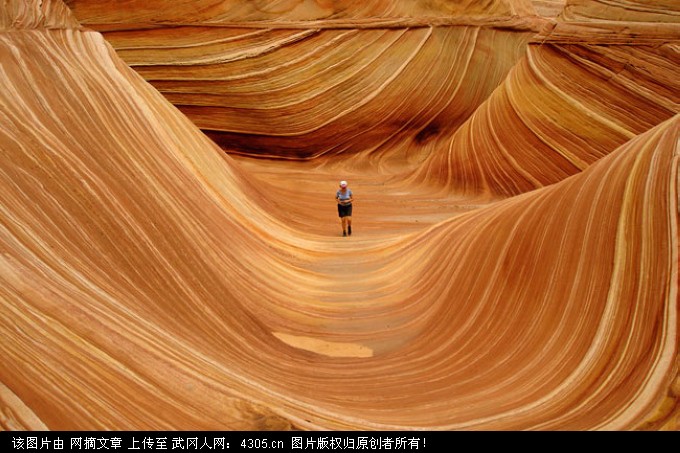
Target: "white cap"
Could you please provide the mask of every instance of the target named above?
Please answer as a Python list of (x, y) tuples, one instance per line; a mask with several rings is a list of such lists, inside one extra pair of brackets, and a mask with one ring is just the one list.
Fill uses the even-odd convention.
[(346, 187), (347, 185), (347, 181), (343, 181), (345, 180), (341, 181), (340, 182), (340, 186), (342, 187)]

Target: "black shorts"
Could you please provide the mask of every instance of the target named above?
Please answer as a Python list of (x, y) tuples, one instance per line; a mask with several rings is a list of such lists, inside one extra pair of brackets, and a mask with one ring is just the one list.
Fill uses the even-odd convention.
[(344, 205), (338, 204), (338, 214), (340, 218), (350, 216), (352, 216), (352, 204)]

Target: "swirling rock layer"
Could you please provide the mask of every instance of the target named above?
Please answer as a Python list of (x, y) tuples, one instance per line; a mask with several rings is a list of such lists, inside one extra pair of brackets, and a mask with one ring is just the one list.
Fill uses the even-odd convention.
[[(400, 25), (393, 19), (422, 20), (424, 10), (389, 1), (353, 10), (342, 2), (252, 2), (267, 6), (282, 5), (294, 28), (254, 24), (278, 19), (237, 10), (240, 2), (205, 2), (200, 14), (173, 33), (155, 23), (186, 17), (186, 3), (130, 2), (135, 13), (117, 11), (112, 2), (65, 2), (80, 22), (104, 32), (79, 27), (61, 2), (5, 2), (0, 37), (0, 256), (0, 425), (5, 429), (243, 429), (678, 430), (678, 143), (680, 135), (675, 24), (667, 21), (641, 44), (613, 42), (605, 27), (537, 17), (528, 2), (493, 2), (482, 12), (456, 2), (469, 15), (461, 25), (445, 2), (428, 2), (428, 23)], [(356, 192), (354, 236), (341, 238), (332, 196), (341, 177)], [(594, 31), (586, 42), (564, 32), (573, 26)], [(374, 17), (389, 21), (388, 28), (369, 24)], [(587, 3), (567, 2), (572, 14)], [(335, 17), (349, 22), (318, 27)], [(272, 160), (244, 158), (243, 154), (276, 157)], [(509, 16), (514, 26), (498, 28)], [(657, 10), (674, 11), (659, 1)]]

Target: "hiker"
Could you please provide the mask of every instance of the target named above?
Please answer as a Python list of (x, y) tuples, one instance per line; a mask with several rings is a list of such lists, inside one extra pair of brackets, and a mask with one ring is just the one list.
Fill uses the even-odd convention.
[(342, 180), (339, 184), (340, 188), (336, 191), (336, 198), (338, 205), (338, 214), (341, 220), (342, 228), (344, 237), (352, 234), (352, 200), (353, 202), (352, 191), (348, 188), (347, 181)]

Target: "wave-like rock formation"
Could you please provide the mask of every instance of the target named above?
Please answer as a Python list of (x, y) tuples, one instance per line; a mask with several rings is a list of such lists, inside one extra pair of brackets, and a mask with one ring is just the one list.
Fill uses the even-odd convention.
[[(634, 30), (625, 45), (608, 39), (601, 19), (570, 21), (577, 11), (604, 11), (603, 6), (565, 2), (570, 15), (546, 14), (556, 2), (487, 2), (485, 11), (469, 9), (478, 2), (380, 2), (356, 9), (347, 2), (203, 2), (199, 16), (189, 16), (184, 2), (136, 1), (123, 14), (113, 2), (5, 1), (0, 22), (0, 328), (0, 427), (9, 430), (173, 429), (248, 430), (279, 429), (438, 430), (677, 430), (680, 411), (678, 363), (678, 170), (680, 130), (677, 27), (666, 20), (638, 46)], [(333, 197), (338, 177), (348, 178), (356, 194), (354, 237), (340, 238)], [(593, 31), (586, 43), (567, 33), (570, 27)], [(282, 6), (288, 26), (281, 26), (278, 16), (265, 7)], [(673, 15), (673, 6), (660, 1), (652, 12)], [(624, 9), (635, 2), (606, 2)]]
[[(416, 161), (443, 145), (439, 142), (454, 132), (494, 90), (523, 53), (528, 40), (541, 24), (528, 1), (459, 2), (427, 1), (417, 2), (397, 0), (366, 3), (358, 6), (355, 2), (254, 2), (205, 0), (189, 5), (202, 13), (192, 14), (183, 6), (160, 8), (147, 1), (125, 11), (100, 2), (73, 2), (74, 11), (83, 23), (104, 33), (119, 55), (221, 146), (233, 153), (297, 159), (362, 152), (371, 154), (370, 160), (399, 165), (405, 160)], [(466, 18), (458, 16), (465, 10)]]
[(432, 153), (415, 172), (415, 180), (429, 183), (438, 182), (448, 190), (471, 192), (487, 192), (495, 196), (509, 196), (552, 184), (583, 170), (632, 138), (680, 112), (680, 80), (673, 75), (678, 66), (678, 53), (670, 43), (658, 46), (640, 46), (601, 44), (551, 44), (543, 42), (530, 44), (525, 55), (499, 87), (447, 141), (439, 153)]
[[(199, 0), (178, 2), (165, 0), (148, 1), (140, 0), (127, 0), (125, 9), (117, 8), (116, 1), (78, 0), (66, 0), (66, 4), (70, 6), (83, 24), (198, 23), (223, 24), (230, 23), (264, 22), (268, 25), (278, 22), (352, 20), (382, 20), (407, 19), (426, 20), (446, 18), (451, 20), (457, 17), (476, 18), (484, 17), (527, 16), (535, 14), (534, 2), (530, 0), (490, 0), (482, 2), (475, 0), (380, 0), (358, 4), (353, 0), (257, 0), (246, 2), (239, 0)], [(554, 1), (538, 1), (542, 4), (559, 3)]]
[(637, 23), (643, 22), (652, 23), (663, 23), (667, 22), (680, 23), (680, 7), (675, 0), (656, 0), (652, 1), (636, 0), (567, 0), (565, 7), (561, 13), (561, 17), (568, 21), (580, 20), (591, 21), (617, 21)]

